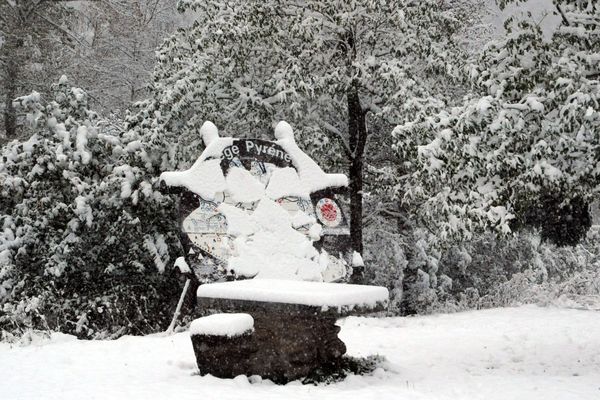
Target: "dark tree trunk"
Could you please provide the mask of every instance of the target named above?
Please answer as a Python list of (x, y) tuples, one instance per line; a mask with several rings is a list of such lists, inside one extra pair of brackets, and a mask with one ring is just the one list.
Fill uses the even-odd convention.
[(12, 104), (13, 97), (10, 92), (7, 92), (5, 101), (4, 118), (4, 122), (5, 132), (6, 138), (10, 140), (16, 138), (16, 115), (15, 110)]
[(357, 87), (353, 85), (349, 90), (347, 96), (349, 120), (348, 118), (349, 145), (352, 156), (349, 170), (350, 184), (350, 204), (351, 234), (352, 246), (355, 251), (362, 253), (363, 249), (362, 225), (363, 205), (363, 178), (364, 156), (367, 134), (366, 119), (366, 115), (361, 105)]
[(16, 110), (13, 104), (13, 102), (17, 95), (18, 67), (15, 59), (8, 59), (5, 66), (5, 89), (6, 91), (5, 96), (4, 125), (6, 138), (10, 140), (16, 138), (17, 134), (17, 119)]
[(11, 140), (16, 137), (16, 128), (17, 122), (16, 111), (13, 106), (13, 102), (15, 95), (14, 91), (8, 90), (6, 94), (5, 103), (4, 116), (5, 134), (7, 139)]
[(350, 165), (350, 199), (351, 237), (353, 250), (362, 253), (363, 248), (362, 237), (362, 217), (363, 211), (362, 198), (363, 180), (362, 178), (363, 162), (361, 158), (355, 158)]

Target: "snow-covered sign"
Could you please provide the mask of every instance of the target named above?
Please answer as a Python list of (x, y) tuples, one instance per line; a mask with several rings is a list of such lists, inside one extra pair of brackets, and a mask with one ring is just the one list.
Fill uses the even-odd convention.
[(318, 281), (334, 281), (344, 278), (350, 271), (352, 252), (350, 248), (349, 226), (340, 201), (349, 182), (344, 174), (327, 174), (296, 145), (291, 125), (280, 121), (275, 130), (276, 141), (220, 137), (215, 125), (207, 121), (200, 130), (206, 148), (191, 168), (185, 171), (165, 172), (160, 178), (167, 186), (183, 188), (181, 204), (181, 227), (189, 265), (196, 265), (200, 275), (228, 274), (238, 277), (276, 278)]

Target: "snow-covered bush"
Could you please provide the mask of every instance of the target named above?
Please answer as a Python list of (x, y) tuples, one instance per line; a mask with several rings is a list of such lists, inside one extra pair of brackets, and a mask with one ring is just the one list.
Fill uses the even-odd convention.
[(387, 287), (390, 293), (389, 311), (395, 314), (402, 314), (401, 303), (404, 294), (403, 287), (403, 281), (408, 262), (404, 250), (403, 236), (391, 230), (383, 229), (378, 229), (372, 225), (368, 225), (365, 230), (365, 242), (364, 261), (368, 267), (365, 271), (365, 280), (371, 284), (383, 286)]
[(501, 237), (491, 234), (480, 235), (471, 241), (456, 245), (447, 246), (440, 254), (439, 267), (439, 274), (451, 280), (445, 288), (431, 286), (427, 289), (417, 288), (405, 301), (406, 308), (402, 311), (422, 313), (458, 311), (470, 309), (511, 306), (534, 303), (543, 305), (552, 304), (575, 306), (584, 308), (590, 305), (600, 307), (600, 261), (599, 232), (597, 228), (593, 228), (582, 242), (575, 246), (560, 246), (542, 241), (539, 233), (524, 232), (508, 237)]
[[(525, 21), (512, 27), (506, 37), (488, 45), (478, 61), (468, 71), (473, 90), (461, 105), (396, 128), (393, 134), (400, 161), (395, 165), (376, 168), (370, 165), (370, 214), (376, 214), (379, 207), (383, 212), (366, 229), (366, 242), (374, 249), (365, 256), (375, 281), (404, 292), (399, 311), (407, 313), (500, 304), (503, 290), (507, 299), (533, 299), (533, 293), (548, 293), (548, 287), (566, 289), (570, 282), (588, 279), (593, 270), (567, 256), (580, 247), (571, 247), (583, 238), (591, 224), (588, 205), (598, 192), (599, 104), (598, 58), (600, 53), (597, 24), (589, 23), (598, 15), (600, 4), (592, 1), (559, 0), (554, 3), (562, 13), (563, 23), (549, 40), (545, 40), (538, 25)], [(393, 259), (402, 272), (388, 273)], [(539, 238), (567, 246), (563, 249), (541, 242)], [(392, 184), (396, 187), (395, 197), (385, 192)], [(386, 250), (392, 244), (400, 246), (402, 252)], [(539, 234), (529, 233), (524, 227), (539, 228)], [(384, 223), (388, 232), (374, 235)], [(505, 237), (489, 233), (490, 228)], [(404, 227), (394, 229), (399, 222)], [(592, 242), (586, 241), (586, 251)], [(398, 288), (398, 276), (403, 284)]]
[(51, 329), (74, 333), (82, 337), (100, 337), (117, 334), (150, 332), (169, 320), (169, 300), (176, 300), (178, 285), (167, 266), (174, 246), (178, 246), (176, 220), (171, 200), (155, 190), (150, 183), (136, 180), (136, 167), (125, 162), (141, 149), (131, 143), (127, 144), (116, 130), (87, 107), (87, 94), (81, 89), (70, 87), (64, 76), (53, 88), (54, 98), (45, 103), (37, 93), (17, 99), (17, 104), (25, 111), (34, 134), (25, 142), (14, 141), (3, 147), (0, 162), (0, 314), (0, 329), (15, 331), (22, 329)]
[(492, 232), (476, 234), (468, 241), (442, 241), (428, 230), (410, 225), (398, 226), (382, 220), (366, 225), (365, 236), (366, 250), (364, 256), (367, 267), (367, 279), (375, 284), (386, 286), (390, 291), (390, 313), (396, 315), (448, 312), (489, 307), (499, 307), (530, 303), (551, 304), (568, 302), (585, 304), (592, 296), (600, 303), (600, 234), (597, 228), (593, 228), (582, 242), (575, 246), (558, 246), (542, 240), (538, 232), (524, 231), (509, 235), (498, 235)]
[(489, 307), (512, 306), (530, 303), (545, 305), (550, 304), (554, 305), (584, 308), (592, 307), (596, 309), (600, 308), (600, 232), (597, 227), (593, 227), (583, 241), (575, 246), (558, 247), (552, 244), (537, 242), (534, 261), (530, 268), (512, 276), (510, 280), (499, 285), (478, 299), (476, 307)]

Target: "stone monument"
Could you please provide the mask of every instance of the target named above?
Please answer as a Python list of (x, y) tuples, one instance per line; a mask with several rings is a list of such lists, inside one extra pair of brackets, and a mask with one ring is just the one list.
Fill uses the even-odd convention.
[(207, 121), (200, 130), (206, 148), (189, 170), (163, 173), (160, 178), (164, 184), (179, 191), (182, 241), (191, 275), (197, 283), (193, 286), (199, 309), (213, 313), (193, 322), (190, 332), (200, 373), (229, 378), (242, 374), (257, 375), (281, 383), (300, 378), (321, 367), (338, 363), (347, 349), (337, 335), (340, 329), (335, 323), (339, 317), (383, 310), (387, 305), (388, 291), (381, 287), (344, 284), (362, 275), (362, 258), (351, 249), (349, 223), (344, 212), (345, 196), (349, 180), (344, 174), (327, 174), (296, 144), (291, 126), (281, 121), (275, 129), (275, 141), (221, 137), (213, 124)]

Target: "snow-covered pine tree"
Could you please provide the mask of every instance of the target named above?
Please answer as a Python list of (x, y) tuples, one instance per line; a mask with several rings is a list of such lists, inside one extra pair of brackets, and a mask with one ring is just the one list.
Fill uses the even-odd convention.
[(181, 11), (192, 11), (196, 19), (191, 26), (179, 30), (159, 48), (154, 77), (153, 97), (142, 104), (140, 111), (129, 119), (133, 139), (147, 143), (146, 152), (158, 170), (181, 168), (193, 161), (201, 145), (197, 131), (207, 118), (233, 135), (260, 136), (271, 130), (273, 121), (284, 119), (294, 124), (306, 147), (319, 147), (325, 164), (338, 160), (347, 166), (351, 180), (351, 211), (353, 246), (362, 251), (363, 178), (365, 157), (370, 138), (399, 123), (436, 110), (455, 90), (454, 79), (462, 77), (460, 66), (464, 55), (454, 36), (460, 26), (462, 18), (450, 2), (434, 0), (419, 1), (397, 0), (384, 2), (371, 0), (299, 1), (270, 0), (266, 1), (224, 2), (216, 0), (183, 0), (179, 2)]
[(133, 181), (134, 167), (115, 163), (140, 149), (135, 146), (124, 146), (118, 134), (107, 127), (102, 119), (87, 107), (87, 95), (83, 90), (71, 87), (64, 76), (53, 88), (54, 98), (46, 103), (37, 92), (18, 99), (16, 104), (24, 109), (34, 135), (25, 142), (14, 141), (3, 147), (0, 162), (0, 307), (0, 329), (15, 332), (29, 328), (59, 330), (87, 338), (155, 331), (167, 325), (170, 317), (169, 302), (177, 299), (178, 284), (166, 266), (173, 246), (178, 246), (176, 227), (168, 225), (177, 219), (165, 217), (173, 208), (169, 201), (148, 184)]
[(600, 102), (599, 62), (600, 58), (600, 2), (589, 0), (555, 0), (555, 6), (563, 21), (549, 40), (545, 40), (539, 27), (534, 21), (521, 21), (515, 26), (508, 23), (508, 34), (503, 40), (490, 44), (470, 73), (473, 83), (473, 92), (461, 106), (424, 119), (420, 123), (406, 124), (397, 127), (394, 133), (400, 155), (413, 172), (409, 181), (398, 186), (398, 196), (414, 205), (427, 225), (437, 228), (443, 237), (454, 235), (469, 238), (477, 228), (492, 227), (501, 232), (508, 232), (522, 224), (541, 225), (543, 236), (562, 244), (575, 244), (585, 233), (590, 224), (587, 206), (599, 190)]

